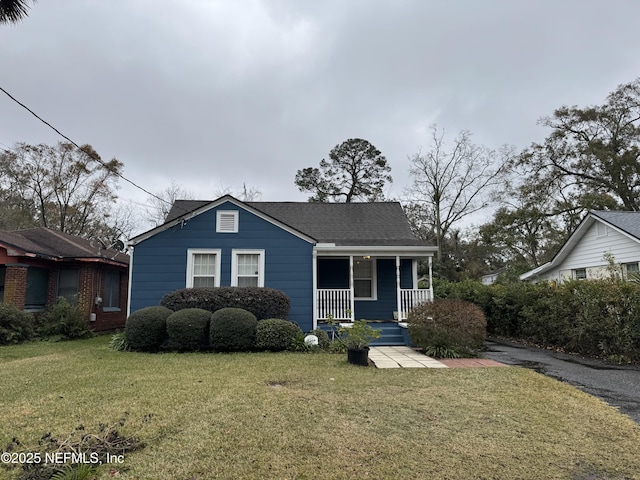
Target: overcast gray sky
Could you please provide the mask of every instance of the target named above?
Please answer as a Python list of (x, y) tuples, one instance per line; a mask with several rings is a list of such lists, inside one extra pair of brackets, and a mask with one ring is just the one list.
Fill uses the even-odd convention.
[[(239, 190), (244, 182), (262, 191), (262, 201), (307, 200), (292, 183), (297, 169), (316, 165), (337, 144), (353, 136), (368, 139), (388, 158), (395, 181), (388, 194), (399, 198), (408, 182), (409, 156), (428, 144), (428, 129), (432, 122), (445, 129), (450, 140), (462, 129), (471, 130), (475, 142), (494, 148), (506, 143), (521, 148), (545, 138), (547, 132), (535, 122), (563, 104), (583, 106), (602, 103), (611, 90), (640, 76), (640, 0), (220, 0), (39, 0), (21, 24), (0, 26), (0, 85), (76, 142), (91, 144), (105, 160), (115, 157), (125, 163), (124, 175), (152, 192), (164, 190), (173, 180), (202, 199), (213, 199), (221, 186)], [(0, 92), (0, 148), (18, 141), (53, 144), (61, 138)], [(121, 199), (144, 203), (147, 196), (121, 182)]]

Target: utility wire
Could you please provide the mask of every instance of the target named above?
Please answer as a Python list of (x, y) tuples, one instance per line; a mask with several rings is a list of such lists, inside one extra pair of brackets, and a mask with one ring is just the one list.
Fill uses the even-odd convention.
[[(82, 149), (77, 143), (62, 133), (56, 128), (38, 115), (32, 110), (14, 97), (8, 92), (0, 86), (0, 90), (8, 96), (9, 98), (22, 107), (35, 117), (73, 145), (80, 150)], [(171, 204), (172, 203), (156, 195), (142, 187), (118, 172), (114, 172), (117, 176), (140, 190), (149, 195), (167, 204)], [(95, 158), (95, 160), (108, 170), (113, 171), (101, 159)]]

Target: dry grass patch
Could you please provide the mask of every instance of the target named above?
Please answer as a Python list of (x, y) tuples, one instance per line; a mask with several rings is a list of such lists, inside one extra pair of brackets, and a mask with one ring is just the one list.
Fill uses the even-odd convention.
[[(348, 365), (344, 355), (314, 354), (146, 354), (109, 351), (105, 337), (60, 344), (40, 344), (0, 348), (0, 402), (3, 406), (0, 447), (16, 436), (27, 445), (36, 445), (39, 437), (49, 430), (60, 436), (82, 423), (87, 426), (113, 422), (126, 412), (130, 414), (121, 434), (137, 436), (148, 445), (144, 450), (127, 455), (125, 465), (112, 466), (122, 478), (148, 479), (165, 478), (203, 479), (326, 478), (523, 478), (640, 478), (640, 427), (612, 407), (569, 386), (524, 369), (401, 369), (379, 370)], [(109, 470), (103, 467), (100, 478), (109, 478)]]

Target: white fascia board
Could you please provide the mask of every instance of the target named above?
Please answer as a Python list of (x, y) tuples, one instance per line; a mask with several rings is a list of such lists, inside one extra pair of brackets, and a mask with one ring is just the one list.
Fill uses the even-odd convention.
[(247, 205), (241, 201), (229, 195), (226, 195), (197, 209), (187, 213), (170, 222), (166, 223), (133, 238), (126, 242), (130, 245), (135, 245), (145, 240), (199, 215), (217, 207), (224, 203), (229, 202), (270, 223), (275, 225), (293, 235), (310, 243), (316, 243), (316, 240), (297, 230)]
[(328, 247), (327, 244), (317, 244), (314, 249), (318, 255), (327, 256), (362, 255), (379, 256), (395, 256), (397, 255), (405, 257), (432, 257), (437, 251), (437, 247), (433, 246), (334, 246)]
[(519, 279), (525, 281), (523, 280), (528, 280), (538, 275), (547, 271), (552, 267), (552, 262), (548, 262), (534, 269), (524, 273), (519, 276)]

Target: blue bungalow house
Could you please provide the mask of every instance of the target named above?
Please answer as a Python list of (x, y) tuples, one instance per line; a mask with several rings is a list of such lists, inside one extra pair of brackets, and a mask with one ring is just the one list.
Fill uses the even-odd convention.
[(314, 329), (329, 315), (343, 322), (351, 322), (357, 319), (392, 321), (405, 319), (411, 307), (434, 298), (432, 289), (418, 289), (418, 261), (427, 261), (431, 280), (431, 260), (438, 247), (427, 245), (412, 234), (406, 216), (398, 202), (363, 203), (249, 202), (244, 202), (228, 195), (212, 201), (177, 200), (163, 224), (128, 241), (131, 253), (130, 272), (129, 312), (157, 304), (167, 292), (186, 287), (263, 286), (284, 291), (291, 299), (290, 320), (296, 321), (305, 332)]

